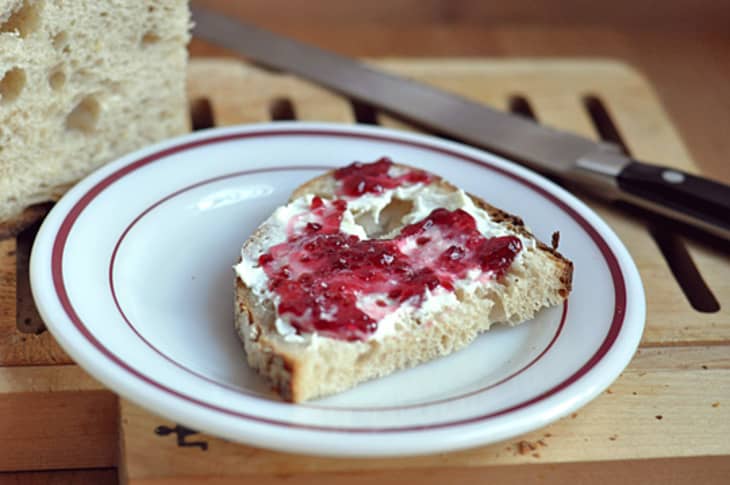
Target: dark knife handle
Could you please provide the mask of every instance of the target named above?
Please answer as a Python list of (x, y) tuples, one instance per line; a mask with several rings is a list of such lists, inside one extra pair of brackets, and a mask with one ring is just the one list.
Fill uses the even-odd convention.
[(716, 234), (725, 237), (730, 236), (730, 186), (704, 178), (696, 176), (671, 168), (648, 164), (633, 160), (618, 174), (617, 181), (621, 190), (632, 195), (635, 201), (644, 200), (644, 205), (697, 226), (710, 230)]

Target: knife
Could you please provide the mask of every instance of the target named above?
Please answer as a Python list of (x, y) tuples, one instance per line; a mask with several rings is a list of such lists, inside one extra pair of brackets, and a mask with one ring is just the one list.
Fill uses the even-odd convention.
[(659, 214), (691, 225), (723, 238), (730, 239), (730, 186), (672, 168), (640, 162), (624, 154), (619, 146), (604, 142), (598, 142), (573, 134), (544, 126), (519, 116), (501, 112), (451, 93), (374, 69), (358, 61), (288, 39), (208, 10), (193, 6), (194, 35), (237, 52), (259, 64), (298, 75), (352, 98), (397, 115), (421, 125), (573, 183), (601, 196), (634, 204)]

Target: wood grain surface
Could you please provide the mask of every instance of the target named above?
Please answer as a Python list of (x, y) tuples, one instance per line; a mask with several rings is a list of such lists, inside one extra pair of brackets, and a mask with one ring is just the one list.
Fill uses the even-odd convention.
[(67, 485), (71, 484), (76, 485), (115, 485), (118, 483), (117, 474), (117, 470), (113, 468), (100, 469), (65, 470), (43, 471), (0, 472), (0, 484), (5, 485)]
[(48, 332), (31, 332), (21, 331), (21, 327), (34, 324), (42, 329), (42, 323), (35, 309), (30, 289), (28, 266), (30, 251), (30, 243), (19, 249), (19, 238), (0, 239), (0, 366), (11, 366), (57, 364), (72, 364), (71, 360), (54, 340)]
[[(459, 452), (412, 458), (372, 459), (332, 459), (272, 452), (233, 443), (203, 434), (189, 435), (187, 442), (206, 442), (207, 451), (195, 446), (180, 447), (174, 436), (156, 436), (153, 431), (160, 425), (175, 427), (174, 423), (155, 416), (127, 402), (122, 403), (122, 431), (125, 452), (122, 463), (130, 482), (173, 477), (296, 476), (313, 473), (327, 474), (360, 471), (401, 471), (474, 468), (474, 475), (501, 465), (553, 464), (660, 459), (675, 457), (728, 456), (730, 447), (726, 439), (730, 417), (729, 394), (724, 388), (730, 386), (730, 375), (726, 350), (714, 347), (696, 352), (697, 364), (687, 366), (686, 351), (680, 348), (667, 348), (639, 353), (630, 367), (602, 396), (569, 417), (550, 426), (506, 442)], [(713, 359), (721, 359), (709, 371), (700, 368)]]
[(51, 365), (47, 366), (0, 366), (0, 434), (6, 442), (0, 455), (0, 471), (19, 470), (43, 470), (63, 468), (89, 468), (114, 466), (117, 462), (118, 438), (118, 407), (117, 398), (75, 365)]

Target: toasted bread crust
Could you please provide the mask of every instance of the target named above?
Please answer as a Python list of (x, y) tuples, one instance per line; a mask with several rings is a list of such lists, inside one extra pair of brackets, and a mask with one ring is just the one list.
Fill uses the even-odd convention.
[(297, 402), (297, 396), (292, 375), (296, 374), (297, 362), (286, 355), (276, 351), (276, 343), (269, 338), (269, 333), (264, 331), (266, 316), (261, 310), (251, 290), (237, 277), (235, 283), (235, 303), (236, 329), (244, 344), (249, 365), (263, 375), (267, 376), (274, 388), (284, 400)]
[[(321, 337), (318, 350), (312, 350), (312, 342), (298, 345), (287, 342), (277, 333), (274, 323), (275, 313), (269, 302), (259, 301), (248, 287), (237, 276), (235, 285), (236, 303), (236, 327), (244, 343), (249, 365), (268, 379), (272, 386), (284, 400), (298, 402), (347, 389), (362, 381), (389, 374), (396, 370), (412, 366), (452, 352), (469, 344), (479, 334), (498, 321), (514, 321), (506, 307), (516, 308), (531, 290), (523, 282), (518, 285), (519, 277), (510, 274), (511, 268), (504, 278), (504, 285), (512, 285), (518, 294), (506, 297), (490, 290), (473, 297), (467, 297), (459, 307), (475, 308), (481, 317), (475, 318), (463, 308), (456, 311), (465, 313), (462, 317), (454, 316), (454, 309), (434, 315), (433, 322), (416, 322), (417, 331), (407, 332), (397, 338), (387, 337), (379, 341), (349, 342)], [(514, 232), (536, 241), (536, 250), (529, 253), (531, 264), (542, 264), (549, 268), (549, 274), (540, 274), (551, 286), (538, 294), (543, 301), (529, 309), (520, 312), (531, 317), (539, 306), (554, 305), (566, 298), (571, 289), (573, 265), (555, 249), (538, 241), (525, 226), (521, 218), (502, 211), (476, 196), (469, 194), (475, 205), (487, 212), (492, 220), (502, 223)], [(302, 184), (293, 192), (291, 200), (309, 194), (332, 198), (335, 186), (333, 170)], [(344, 378), (345, 383), (338, 386), (329, 386), (322, 382), (326, 376), (350, 371)], [(459, 190), (436, 175), (433, 182), (448, 190)], [(361, 365), (363, 362), (371, 367), (379, 365), (383, 366), (383, 372)], [(499, 311), (504, 311), (502, 320)]]

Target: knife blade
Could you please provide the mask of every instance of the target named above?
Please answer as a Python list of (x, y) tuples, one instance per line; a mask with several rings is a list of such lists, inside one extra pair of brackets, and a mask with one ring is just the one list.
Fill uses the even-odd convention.
[(371, 105), (433, 130), (574, 183), (595, 194), (614, 200), (622, 200), (691, 225), (723, 238), (730, 239), (730, 186), (672, 168), (640, 162), (625, 155), (617, 145), (596, 141), (541, 125), (519, 116), (501, 112), (457, 95), (433, 87), (377, 70), (358, 61), (292, 40), (196, 6), (192, 6), (194, 25), (193, 35), (232, 50), (259, 64), (298, 75), (354, 99)]

